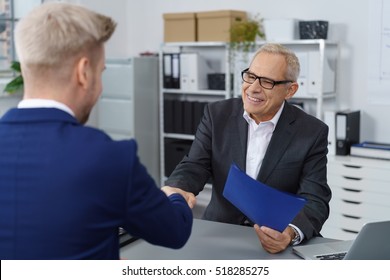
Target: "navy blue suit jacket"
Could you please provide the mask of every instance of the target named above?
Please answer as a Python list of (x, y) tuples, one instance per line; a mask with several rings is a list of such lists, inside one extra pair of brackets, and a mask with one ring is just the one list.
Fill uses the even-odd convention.
[[(307, 239), (320, 234), (321, 229), (329, 214), (329, 202), (331, 198), (331, 191), (327, 183), (327, 144), (328, 128), (323, 122), (286, 102), (271, 139), (262, 163), (257, 179), (270, 186), (280, 190), (301, 195), (309, 200), (303, 209), (294, 219), (292, 223), (300, 228)], [(203, 117), (198, 127), (193, 144), (188, 154), (176, 168), (167, 180), (166, 185), (175, 186), (194, 193), (196, 196), (203, 188), (205, 183), (211, 178), (213, 184), (211, 201), (205, 211), (204, 218), (210, 220), (229, 223), (240, 224), (247, 218), (223, 196), (223, 190), (231, 164), (235, 162), (242, 170), (246, 170), (246, 162), (248, 125), (243, 116), (243, 103), (241, 98), (233, 98), (226, 100), (211, 103), (205, 108)]]
[(101, 131), (81, 125), (75, 118), (63, 111), (51, 108), (40, 108), (36, 109), (12, 109), (5, 114), (0, 121), (0, 259), (119, 259), (118, 227), (123, 227), (133, 236), (142, 238), (153, 244), (175, 248), (179, 248), (185, 244), (189, 237), (192, 225), (192, 213), (182, 196), (175, 194), (168, 198), (157, 186), (137, 157), (135, 140), (114, 141)]

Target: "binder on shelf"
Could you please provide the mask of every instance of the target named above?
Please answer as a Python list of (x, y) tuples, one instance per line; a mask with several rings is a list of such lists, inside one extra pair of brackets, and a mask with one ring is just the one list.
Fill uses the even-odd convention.
[(193, 105), (193, 134), (195, 134), (201, 119), (203, 115), (204, 109), (204, 108), (208, 102), (205, 102), (195, 101)]
[(354, 144), (351, 147), (351, 155), (353, 156), (357, 156), (370, 158), (381, 159), (390, 160), (390, 144), (381, 143), (365, 141), (365, 142)]
[(349, 155), (350, 153), (351, 145), (359, 143), (360, 135), (360, 111), (355, 111), (348, 110), (344, 111), (340, 111), (336, 113), (336, 155)]
[(211, 68), (208, 65), (206, 61), (200, 54), (196, 53), (180, 53), (180, 86), (181, 90), (191, 91), (195, 91), (205, 89), (209, 88), (208, 87), (207, 75), (212, 72)]
[(172, 78), (172, 58), (171, 54), (164, 54), (163, 57), (163, 87), (166, 88), (172, 88), (173, 83)]
[(173, 133), (174, 131), (173, 122), (174, 124), (174, 113), (173, 100), (168, 99), (164, 99), (164, 132), (169, 133)]
[(193, 102), (189, 101), (184, 101), (182, 102), (183, 106), (183, 133), (186, 134), (193, 134)]
[(335, 72), (330, 66), (330, 61), (329, 57), (324, 56), (322, 72), (321, 69), (321, 59), (319, 51), (297, 51), (296, 54), (299, 60), (301, 68), (300, 74), (297, 81), (299, 85), (298, 91), (295, 93), (294, 97), (298, 98), (313, 97), (319, 97), (323, 93), (330, 93), (335, 91)]
[(297, 80), (297, 81), (299, 85), (298, 91), (295, 93), (294, 97), (305, 97), (309, 96), (308, 91), (308, 53), (306, 52), (296, 52), (296, 57), (297, 55), (300, 65), (300, 74)]
[(180, 70), (181, 72), (180, 65), (180, 54), (178, 53), (173, 53), (175, 54), (171, 54), (172, 58), (172, 86), (171, 88), (179, 89), (180, 87)]
[(183, 133), (183, 104), (181, 100), (174, 100), (173, 103), (173, 132), (176, 133)]

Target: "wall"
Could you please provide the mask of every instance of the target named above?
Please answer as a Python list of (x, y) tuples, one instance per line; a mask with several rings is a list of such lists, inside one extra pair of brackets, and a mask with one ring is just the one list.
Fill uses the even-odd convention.
[(107, 1), (105, 0), (69, 0), (63, 2), (70, 2), (83, 5), (88, 7), (91, 9), (104, 14), (112, 17), (118, 24), (115, 32), (110, 39), (106, 46), (106, 57), (111, 58), (126, 58), (130, 56), (129, 47), (126, 43), (129, 41), (127, 35), (129, 27), (133, 24), (127, 20), (131, 19), (128, 15), (128, 10), (127, 5), (134, 1), (120, 0)]
[(361, 134), (361, 139), (382, 142), (390, 142), (390, 127), (384, 117), (389, 109), (389, 105), (375, 105), (368, 102), (367, 76), (368, 36), (368, 6), (369, 0), (319, 0), (315, 1), (309, 0), (298, 0), (292, 1), (276, 0), (272, 1), (260, 0), (186, 0), (150, 0), (134, 1), (116, 0), (114, 6), (112, 1), (79, 0), (84, 4), (111, 15), (117, 19), (119, 24), (118, 28), (119, 34), (107, 48), (108, 56), (121, 56), (126, 57), (136, 55), (144, 51), (158, 52), (163, 39), (163, 13), (231, 9), (248, 11), (250, 15), (258, 14), (264, 18), (295, 18), (305, 20), (319, 19), (328, 20), (331, 24), (328, 35), (328, 40), (340, 42), (340, 58), (338, 77), (338, 103), (340, 108), (360, 109), (362, 113)]

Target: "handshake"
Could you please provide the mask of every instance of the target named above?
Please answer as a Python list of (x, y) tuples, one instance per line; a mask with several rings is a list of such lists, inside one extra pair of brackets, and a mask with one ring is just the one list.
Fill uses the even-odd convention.
[(187, 202), (190, 208), (192, 209), (196, 204), (196, 198), (194, 194), (183, 190), (178, 188), (168, 186), (164, 186), (160, 189), (168, 196), (169, 196), (176, 193), (182, 195)]

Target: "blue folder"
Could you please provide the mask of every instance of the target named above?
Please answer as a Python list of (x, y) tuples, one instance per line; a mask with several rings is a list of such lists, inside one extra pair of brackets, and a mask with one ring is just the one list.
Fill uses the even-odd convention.
[(306, 203), (306, 199), (297, 195), (281, 191), (266, 185), (250, 177), (244, 172), (239, 169), (235, 164), (232, 164), (228, 176), (223, 193), (224, 197), (234, 205), (252, 221), (260, 226), (265, 226), (282, 232), (288, 225), (303, 207)]

